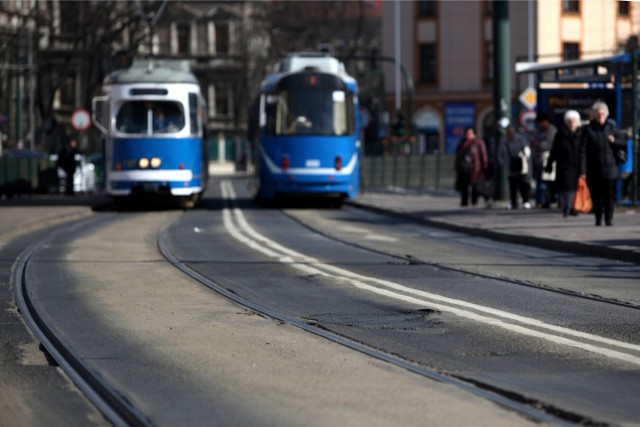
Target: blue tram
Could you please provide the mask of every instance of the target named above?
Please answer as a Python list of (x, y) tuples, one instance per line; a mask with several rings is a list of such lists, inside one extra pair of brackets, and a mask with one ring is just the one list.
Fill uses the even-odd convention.
[(206, 144), (203, 140), (204, 103), (198, 82), (190, 70), (188, 61), (154, 60), (147, 61), (135, 60), (130, 68), (112, 72), (103, 80), (103, 95), (93, 99), (94, 123), (105, 135), (105, 192), (114, 199), (116, 206), (130, 199), (171, 199), (179, 201), (183, 207), (193, 207), (205, 189), (208, 177)]
[(360, 178), (361, 128), (358, 104), (358, 87), (356, 81), (345, 72), (343, 64), (335, 58), (323, 53), (291, 53), (281, 62), (278, 72), (268, 75), (261, 87), (259, 127), (256, 145), (256, 199), (269, 200), (282, 196), (330, 196), (335, 198), (339, 205), (345, 198), (354, 198), (359, 192)]

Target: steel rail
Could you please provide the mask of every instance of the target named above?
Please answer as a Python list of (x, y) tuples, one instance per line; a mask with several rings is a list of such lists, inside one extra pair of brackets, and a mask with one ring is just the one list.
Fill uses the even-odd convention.
[[(37, 308), (29, 296), (27, 276), (29, 265), (34, 255), (44, 244), (63, 233), (67, 233), (71, 229), (67, 226), (58, 229), (44, 238), (27, 247), (19, 256), (16, 262), (13, 276), (14, 296), (19, 309), (26, 323), (48, 354), (74, 383), (108, 420), (116, 426), (148, 427), (153, 425), (149, 419), (116, 390), (112, 387), (77, 354), (39, 313)], [(99, 219), (94, 216), (75, 224), (71, 228), (76, 229), (90, 226)]]
[[(194, 270), (177, 258), (171, 251), (167, 242), (168, 232), (168, 226), (158, 236), (156, 242), (160, 254), (171, 264), (182, 272), (218, 294), (239, 305), (273, 319), (288, 324), (315, 335), (390, 364), (426, 378), (453, 386), (494, 403), (538, 422), (561, 426), (583, 425), (584, 423), (594, 421), (581, 415), (569, 412), (542, 402), (536, 401), (514, 392), (497, 389), (492, 386), (459, 377), (439, 373), (394, 355), (388, 354), (358, 342), (353, 341), (310, 323), (297, 318), (293, 318), (272, 309), (249, 300), (225, 288), (210, 278), (205, 276)], [(231, 202), (226, 199), (225, 204)]]
[[(595, 302), (604, 303), (631, 309), (640, 309), (640, 304), (628, 301), (623, 301), (611, 298), (564, 289), (542, 283), (521, 280), (513, 277), (493, 275), (459, 267), (455, 267), (450, 265), (421, 259), (410, 255), (403, 255), (372, 248), (356, 242), (342, 238), (324, 231), (305, 222), (299, 218), (283, 210), (282, 213), (303, 227), (328, 239), (363, 250), (397, 259), (408, 264), (429, 266), (447, 271), (465, 274), (479, 278), (488, 279), (558, 294), (587, 300)], [(400, 217), (408, 222), (432, 228), (439, 228), (436, 222), (426, 224), (420, 221), (413, 221), (404, 217)], [(398, 219), (398, 217), (394, 214), (376, 210), (375, 213), (385, 216), (392, 217)], [(458, 230), (454, 232), (473, 237), (488, 238), (484, 236), (476, 236), (464, 231)], [(371, 211), (370, 209), (356, 205), (350, 205), (353, 209)], [(522, 243), (510, 243), (522, 246), (528, 246)], [(447, 227), (443, 228), (452, 231)], [(558, 250), (548, 249), (558, 252)]]

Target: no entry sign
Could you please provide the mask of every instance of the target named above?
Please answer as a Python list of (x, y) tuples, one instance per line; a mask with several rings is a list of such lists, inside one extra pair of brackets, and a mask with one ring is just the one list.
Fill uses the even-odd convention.
[(71, 116), (71, 124), (74, 129), (78, 131), (83, 131), (87, 129), (91, 126), (91, 119), (90, 115), (88, 111), (83, 109), (76, 109)]

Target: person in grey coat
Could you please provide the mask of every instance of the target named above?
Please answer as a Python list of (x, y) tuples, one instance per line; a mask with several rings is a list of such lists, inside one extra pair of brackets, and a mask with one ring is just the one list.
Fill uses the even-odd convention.
[(581, 174), (586, 176), (587, 182), (592, 200), (596, 226), (602, 225), (603, 213), (606, 226), (612, 226), (616, 191), (616, 182), (619, 171), (614, 155), (614, 149), (623, 148), (627, 145), (618, 146), (615, 136), (616, 130), (614, 122), (608, 119), (609, 113), (608, 106), (603, 102), (598, 101), (592, 107), (592, 119), (588, 126), (584, 127), (580, 144)]
[(526, 210), (531, 208), (531, 204), (529, 203), (531, 166), (530, 161), (531, 151), (526, 141), (523, 136), (517, 133), (513, 125), (507, 125), (505, 136), (501, 139), (498, 154), (498, 160), (500, 165), (505, 169), (508, 176), (510, 196), (511, 203), (506, 207), (509, 209), (518, 209), (518, 190), (522, 198), (523, 206)]
[(570, 214), (574, 214), (571, 210), (580, 172), (580, 142), (581, 130), (580, 132), (581, 119), (580, 114), (574, 110), (568, 110), (564, 115), (564, 125), (556, 134), (553, 141), (551, 151), (545, 167), (546, 172), (551, 173), (553, 168), (553, 163), (556, 162), (555, 188), (559, 195), (563, 217), (567, 217)]

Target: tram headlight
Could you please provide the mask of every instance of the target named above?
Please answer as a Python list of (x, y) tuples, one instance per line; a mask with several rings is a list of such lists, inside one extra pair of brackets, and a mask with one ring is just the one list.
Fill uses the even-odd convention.
[(150, 161), (150, 165), (152, 169), (157, 169), (161, 167), (162, 163), (161, 159), (157, 157), (153, 157)]
[(149, 166), (149, 159), (143, 157), (138, 160), (138, 167), (141, 169), (147, 169)]

